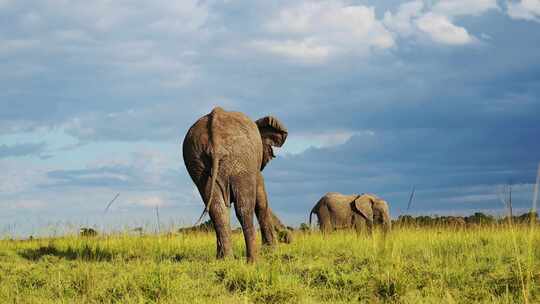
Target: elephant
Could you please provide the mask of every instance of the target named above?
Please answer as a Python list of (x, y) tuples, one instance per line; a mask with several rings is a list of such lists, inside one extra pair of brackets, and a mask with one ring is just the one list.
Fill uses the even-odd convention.
[(321, 232), (326, 233), (332, 230), (353, 228), (359, 231), (365, 226), (370, 234), (374, 223), (382, 225), (384, 233), (390, 231), (391, 227), (391, 221), (388, 204), (387, 202), (372, 194), (350, 195), (346, 195), (335, 192), (329, 192), (324, 195), (311, 210), (309, 217), (309, 225), (311, 228), (312, 215), (316, 213)]
[(288, 244), (292, 243), (293, 239), (293, 235), (290, 227), (284, 225), (280, 220), (275, 214), (273, 211), (270, 211), (270, 214), (272, 225), (277, 236), (279, 242)]
[(81, 227), (79, 233), (80, 236), (85, 237), (94, 237), (98, 235), (98, 233), (94, 228), (88, 227)]
[(183, 156), (185, 165), (190, 176), (197, 188), (203, 201), (205, 208), (197, 224), (208, 211), (217, 237), (217, 258), (223, 258), (232, 255), (232, 250), (230, 220), (228, 210), (233, 202), (235, 212), (242, 228), (246, 247), (247, 262), (254, 262), (257, 257), (257, 251), (255, 247), (256, 231), (253, 222), (253, 216), (255, 212), (261, 230), (263, 245), (274, 246), (275, 240), (262, 171), (271, 159), (275, 157), (272, 147), (280, 147), (285, 143), (288, 133), (287, 129), (277, 118), (269, 116), (253, 121), (243, 113), (226, 111), (220, 107), (216, 107), (212, 111), (195, 122), (188, 131), (183, 142)]

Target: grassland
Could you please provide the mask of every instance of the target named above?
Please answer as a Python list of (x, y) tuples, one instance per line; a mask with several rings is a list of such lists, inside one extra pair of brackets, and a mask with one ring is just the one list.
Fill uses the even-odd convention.
[(259, 262), (254, 265), (247, 265), (243, 257), (244, 251), (242, 235), (235, 235), (234, 244), (235, 259), (215, 260), (215, 239), (213, 234), (200, 234), (147, 236), (113, 235), (90, 238), (68, 237), (19, 241), (15, 240), (0, 240), (0, 303), (284, 303), (344, 303), (355, 302), (378, 303), (540, 303), (540, 229), (498, 226), (463, 230), (403, 228), (396, 229), (385, 239), (379, 234), (369, 237), (343, 232), (325, 237), (317, 233), (296, 233), (294, 243), (289, 245), (281, 244), (272, 252), (262, 252)]

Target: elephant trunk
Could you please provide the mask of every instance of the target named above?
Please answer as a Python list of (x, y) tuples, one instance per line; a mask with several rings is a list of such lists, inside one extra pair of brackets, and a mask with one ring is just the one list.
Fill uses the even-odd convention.
[(312, 216), (315, 212), (315, 208), (313, 208), (310, 213), (309, 218), (309, 227), (311, 231), (312, 228)]

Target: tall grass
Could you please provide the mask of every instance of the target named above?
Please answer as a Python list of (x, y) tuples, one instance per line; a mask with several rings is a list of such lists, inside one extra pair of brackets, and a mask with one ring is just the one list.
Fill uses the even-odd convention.
[(355, 302), (380, 303), (540, 303), (540, 237), (538, 227), (506, 226), (490, 226), (467, 229), (397, 227), (387, 238), (377, 232), (373, 237), (359, 236), (354, 233), (341, 232), (325, 236), (318, 233), (296, 233), (294, 244), (280, 245), (272, 252), (263, 251), (256, 265), (245, 264), (243, 237), (239, 234), (234, 236), (234, 259), (215, 260), (215, 235), (206, 233), (178, 235), (140, 236), (118, 234), (93, 238), (67, 237), (18, 241), (0, 240), (0, 303), (263, 303), (344, 303)]

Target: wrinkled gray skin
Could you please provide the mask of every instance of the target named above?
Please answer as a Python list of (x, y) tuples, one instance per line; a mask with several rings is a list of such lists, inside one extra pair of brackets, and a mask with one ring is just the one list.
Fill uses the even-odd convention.
[(371, 194), (353, 195), (345, 195), (335, 192), (331, 192), (324, 195), (313, 208), (310, 214), (309, 224), (311, 228), (312, 214), (317, 215), (320, 230), (324, 233), (340, 229), (355, 229), (359, 231), (366, 229), (370, 234), (372, 231), (373, 223), (382, 225), (384, 231), (387, 232), (391, 229), (391, 221), (388, 204), (387, 202)]
[(255, 236), (256, 232), (253, 221), (253, 214), (256, 214), (261, 229), (263, 245), (273, 246), (275, 241), (263, 176), (261, 172), (265, 166), (274, 156), (271, 146), (280, 147), (284, 144), (288, 133), (286, 129), (276, 118), (268, 116), (254, 122), (245, 115), (238, 112), (229, 112), (217, 107), (210, 113), (200, 118), (189, 130), (183, 142), (183, 156), (186, 167), (193, 181), (196, 185), (206, 207), (204, 213), (208, 211), (214, 226), (217, 239), (217, 257), (221, 258), (232, 255), (230, 219), (228, 208), (234, 202), (235, 211), (242, 228), (246, 245), (246, 253), (248, 262), (252, 262), (256, 259)]

